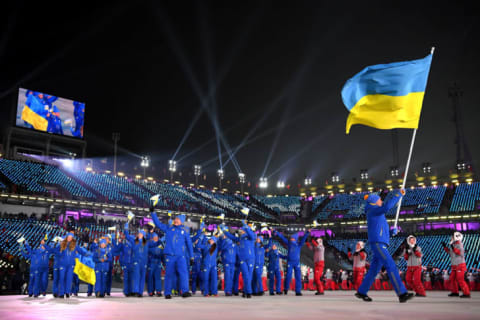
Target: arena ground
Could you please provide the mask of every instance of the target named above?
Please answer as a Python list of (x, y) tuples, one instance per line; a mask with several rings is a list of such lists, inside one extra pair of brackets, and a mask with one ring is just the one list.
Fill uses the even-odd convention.
[(323, 296), (315, 296), (313, 292), (304, 292), (304, 297), (296, 297), (291, 294), (287, 296), (272, 296), (254, 297), (250, 300), (239, 297), (226, 298), (222, 293), (217, 297), (205, 298), (198, 295), (188, 299), (176, 298), (168, 301), (163, 298), (125, 298), (119, 293), (114, 293), (112, 297), (101, 299), (83, 296), (62, 300), (55, 299), (50, 295), (36, 299), (23, 296), (0, 296), (0, 319), (99, 319), (103, 320), (116, 319), (152, 319), (152, 317), (167, 319), (210, 319), (375, 319), (450, 319), (479, 319), (480, 311), (480, 292), (472, 292), (472, 299), (448, 298), (448, 292), (428, 292), (429, 298), (416, 298), (404, 304), (400, 304), (393, 292), (371, 292), (374, 303), (365, 303), (353, 297), (353, 291), (328, 292)]

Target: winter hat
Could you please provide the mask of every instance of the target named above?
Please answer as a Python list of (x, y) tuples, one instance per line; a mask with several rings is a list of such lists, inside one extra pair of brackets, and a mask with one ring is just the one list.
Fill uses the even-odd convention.
[(138, 230), (138, 233), (143, 235), (143, 237), (146, 237), (146, 232), (144, 230), (140, 230), (139, 232)]
[(151, 237), (152, 239), (159, 236), (158, 235), (158, 234), (154, 232), (151, 234)]
[(375, 206), (377, 201), (380, 199), (380, 196), (376, 194), (373, 193), (369, 195), (365, 195), (364, 198), (368, 203), (370, 205)]
[(293, 239), (296, 241), (298, 241), (298, 237), (299, 237), (298, 233), (296, 233), (290, 236), (290, 239), (294, 238)]
[(177, 216), (177, 219), (178, 217), (183, 225), (186, 219), (186, 216), (183, 214), (181, 214)]
[(67, 233), (66, 237), (70, 236), (74, 239), (75, 239), (75, 235), (73, 233), (69, 232), (70, 233)]
[(105, 244), (106, 246), (107, 243), (105, 239), (101, 239), (99, 242), (100, 245)]

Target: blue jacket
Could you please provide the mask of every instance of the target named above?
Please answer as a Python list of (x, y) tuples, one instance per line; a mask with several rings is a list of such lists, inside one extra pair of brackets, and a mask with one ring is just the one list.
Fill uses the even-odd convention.
[(75, 259), (76, 259), (78, 255), (88, 255), (89, 253), (87, 250), (77, 245), (75, 247), (73, 250), (70, 250), (70, 244), (67, 244), (67, 246), (65, 250), (61, 251), (61, 246), (56, 247), (52, 250), (54, 254), (58, 254), (59, 256), (59, 266), (63, 266), (65, 267), (70, 266), (74, 266), (75, 264)]
[(259, 243), (255, 242), (255, 266), (259, 266), (263, 267), (265, 258), (265, 249), (261, 243)]
[(127, 266), (131, 264), (132, 260), (132, 247), (128, 241), (124, 241), (126, 242), (114, 244), (113, 246), (112, 255), (115, 256), (119, 256), (119, 261), (121, 266)]
[[(216, 242), (214, 244), (210, 244), (208, 240), (198, 244), (199, 247), (202, 251), (202, 268), (208, 267), (212, 267), (216, 266), (216, 262), (218, 250), (217, 240), (215, 238), (211, 238)], [(210, 253), (212, 246), (216, 246), (215, 247), (212, 253)]]
[(236, 244), (230, 239), (228, 238), (222, 239), (224, 238), (220, 238), (218, 242), (220, 252), (223, 265), (224, 264), (233, 264), (236, 262), (237, 248)]
[(151, 215), (153, 221), (157, 228), (158, 228), (165, 233), (165, 243), (164, 254), (167, 255), (179, 256), (183, 256), (187, 259), (194, 257), (192, 244), (189, 232), (183, 225), (179, 226), (173, 226), (175, 225), (168, 226), (160, 222), (155, 212), (152, 212)]
[(245, 233), (239, 237), (236, 237), (228, 232), (229, 231), (224, 231), (224, 234), (230, 239), (236, 243), (238, 243), (237, 248), (238, 246), (238, 256), (241, 261), (254, 260), (255, 258), (254, 243), (256, 236), (248, 225), (244, 224), (242, 228), (245, 232)]
[(132, 257), (131, 262), (135, 264), (137, 263), (140, 265), (147, 265), (148, 260), (149, 246), (150, 243), (145, 239), (145, 245), (143, 242), (143, 238), (141, 241), (139, 238), (138, 243), (135, 243), (135, 237), (131, 236), (128, 231), (128, 223), (126, 223), (125, 225), (124, 234), (125, 232), (125, 237), (129, 244), (132, 248)]
[(288, 254), (287, 261), (290, 263), (295, 263), (300, 262), (300, 259), (301, 247), (305, 244), (306, 240), (310, 234), (309, 232), (306, 232), (304, 236), (300, 239), (298, 240), (298, 235), (297, 234), (290, 236), (297, 239), (296, 241), (287, 240), (280, 232), (276, 231), (275, 230), (275, 235), (277, 235), (288, 248)]
[(149, 264), (153, 265), (157, 265), (161, 263), (163, 261), (164, 253), (164, 248), (163, 244), (160, 243), (157, 245), (149, 248), (149, 256), (148, 258)]
[(368, 241), (371, 243), (383, 243), (389, 246), (390, 233), (389, 226), (385, 216), (385, 214), (395, 206), (401, 198), (402, 196), (399, 191), (394, 191), (394, 197), (380, 207), (376, 205), (371, 203), (367, 203), (365, 207), (365, 212), (367, 217), (368, 233)]
[[(110, 251), (107, 247), (105, 248), (97, 247), (93, 252), (93, 260), (95, 263), (95, 269), (103, 271), (108, 271), (111, 259), (112, 260), (113, 260), (111, 250)], [(100, 261), (103, 259), (105, 261)]]
[(41, 245), (37, 248), (33, 250), (31, 248), (28, 244), (25, 244), (25, 248), (29, 257), (31, 261), (31, 268), (35, 270), (44, 270), (49, 268), (49, 259), (51, 254), (52, 248), (45, 244), (42, 249), (42, 245)]
[(270, 271), (274, 271), (280, 268), (279, 263), (279, 258), (286, 259), (288, 258), (280, 253), (279, 253), (278, 249), (275, 249), (275, 250), (270, 247), (266, 253), (267, 257), (269, 262), (267, 268)]

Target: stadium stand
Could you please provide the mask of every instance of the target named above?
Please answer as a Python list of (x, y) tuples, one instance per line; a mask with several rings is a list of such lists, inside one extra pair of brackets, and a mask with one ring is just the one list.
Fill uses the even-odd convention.
[(343, 218), (354, 218), (358, 217), (364, 213), (365, 203), (364, 199), (364, 195), (368, 193), (362, 191), (361, 193), (349, 194), (336, 194), (333, 198), (317, 216), (317, 219), (322, 220), (326, 219), (334, 212), (343, 212)]
[(320, 206), (328, 197), (329, 196), (317, 196), (313, 198), (312, 211), (313, 212), (315, 212)]
[(144, 189), (126, 179), (127, 178), (105, 174), (101, 174), (82, 171), (77, 171), (72, 174), (83, 183), (103, 196), (107, 202), (115, 202), (130, 205), (143, 205), (143, 203), (148, 203), (151, 194)]
[(471, 211), (475, 210), (475, 206), (476, 202), (480, 201), (480, 182), (468, 184), (464, 183), (457, 186), (454, 195), (450, 209), (450, 212), (460, 212)]
[(275, 211), (279, 215), (285, 212), (293, 212), (298, 215), (300, 212), (301, 202), (300, 204), (301, 197), (297, 196), (277, 196), (271, 197), (259, 196), (255, 196), (255, 198), (269, 208)]
[(72, 196), (82, 198), (95, 199), (95, 195), (63, 172), (57, 167), (45, 164), (10, 160), (4, 159), (0, 159), (0, 172), (9, 180), (14, 184), (25, 189), (27, 192), (39, 194), (47, 194), (49, 191), (44, 187), (49, 186), (57, 186), (61, 188)]
[[(404, 197), (402, 200), (402, 207), (415, 207), (414, 212), (416, 214), (423, 214), (438, 213), (444, 197), (446, 190), (446, 186), (431, 186), (429, 187), (418, 188), (412, 189), (407, 189)], [(396, 208), (394, 208), (388, 212), (387, 216), (394, 216), (396, 213)], [(389, 193), (385, 199), (386, 202), (393, 196)]]

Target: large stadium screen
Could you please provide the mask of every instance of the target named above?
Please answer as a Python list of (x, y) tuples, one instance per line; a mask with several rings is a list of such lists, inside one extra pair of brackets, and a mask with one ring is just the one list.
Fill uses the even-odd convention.
[(31, 90), (20, 88), (18, 95), (18, 100), (16, 118), (16, 126), (26, 128), (32, 129), (49, 133), (80, 138), (84, 138), (84, 123), (85, 103), (75, 101)]

